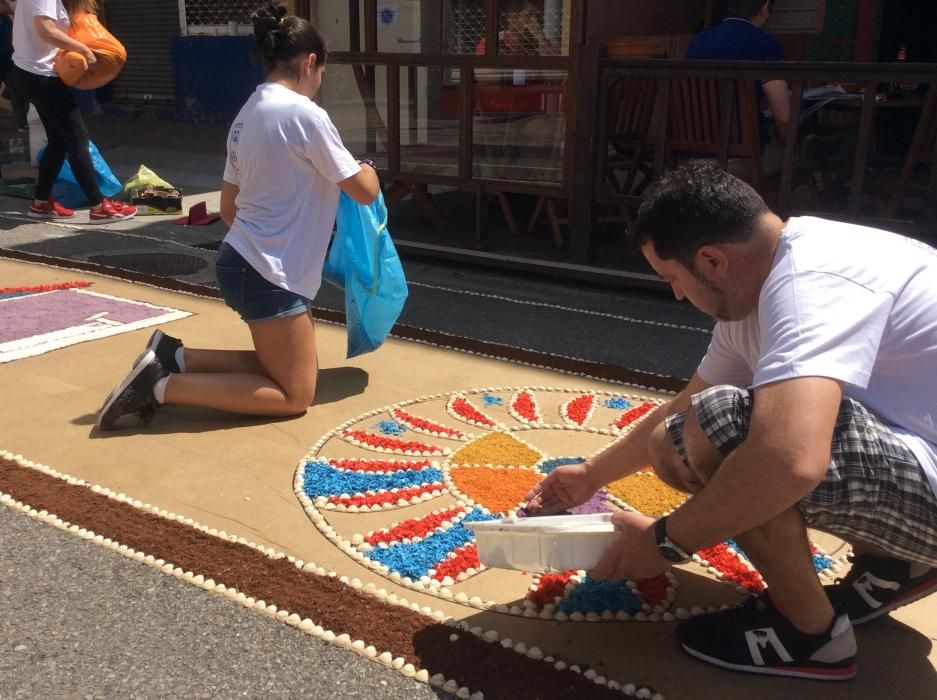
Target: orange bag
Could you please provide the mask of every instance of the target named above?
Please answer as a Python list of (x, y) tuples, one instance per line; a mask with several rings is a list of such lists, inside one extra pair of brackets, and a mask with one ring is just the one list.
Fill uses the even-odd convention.
[(75, 14), (68, 33), (71, 37), (84, 44), (95, 53), (97, 60), (91, 71), (83, 54), (73, 51), (59, 51), (56, 57), (54, 67), (56, 72), (66, 85), (82, 89), (95, 89), (112, 81), (119, 73), (126, 62), (127, 54), (123, 45), (101, 25), (96, 15), (82, 12)]

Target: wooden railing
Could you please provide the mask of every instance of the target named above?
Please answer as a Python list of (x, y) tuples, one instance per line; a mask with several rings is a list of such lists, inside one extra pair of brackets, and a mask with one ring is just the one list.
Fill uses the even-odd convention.
[[(786, 80), (793, 96), (800, 96), (806, 87), (828, 84), (849, 84), (862, 91), (862, 96), (854, 101), (858, 117), (856, 146), (848, 179), (847, 201), (843, 210), (834, 213), (842, 218), (860, 219), (876, 111), (881, 107), (876, 97), (890, 85), (919, 83), (918, 102), (927, 115), (937, 97), (937, 64), (881, 64), (798, 62), (746, 62), (607, 59), (603, 57), (601, 47), (588, 47), (585, 53), (578, 97), (580, 104), (596, 104), (589, 123), (582, 114), (576, 130), (580, 137), (576, 146), (577, 160), (572, 172), (580, 174), (571, 183), (571, 208), (572, 248), (581, 263), (590, 257), (590, 236), (595, 223), (595, 205), (603, 203), (635, 207), (641, 203), (641, 195), (613, 192), (602, 185), (608, 163), (608, 99), (614, 83), (627, 76), (642, 76), (658, 82), (657, 99), (647, 141), (653, 151), (652, 179), (661, 175), (671, 160), (668, 144), (668, 125), (672, 86), (679, 80), (687, 78), (713, 79), (719, 82), (720, 121), (718, 162), (725, 167), (729, 158), (730, 134), (739, 81)], [(790, 119), (783, 137), (784, 147), (780, 184), (774, 204), (781, 214), (791, 214), (791, 196), (794, 179), (802, 100), (792, 98)], [(936, 208), (937, 186), (933, 186), (927, 194), (927, 211), (932, 215)], [(934, 144), (928, 142), (925, 157), (935, 159), (932, 173), (937, 171), (937, 153)]]
[[(481, 177), (473, 173), (475, 137), (474, 108), (477, 88), (476, 73), (479, 69), (509, 71), (548, 71), (569, 73), (571, 58), (562, 56), (548, 57), (501, 56), (492, 57), (465, 55), (433, 56), (429, 55), (352, 52), (331, 54), (329, 59), (336, 64), (351, 66), (366, 112), (369, 129), (376, 134), (386, 149), (387, 167), (380, 173), (388, 182), (401, 181), (452, 186), (467, 189), (483, 184), (494, 190), (505, 186), (516, 192), (565, 196), (568, 190), (565, 175), (569, 169), (563, 168), (564, 177), (553, 183), (506, 181), (499, 184), (499, 177)], [(457, 176), (401, 169), (401, 77), (413, 82), (415, 68), (443, 68), (458, 71), (458, 137), (459, 147)], [(386, 67), (386, 122), (381, 118), (375, 97), (374, 66)], [(567, 80), (567, 90), (576, 89), (571, 75)]]
[[(641, 194), (613, 192), (603, 185), (609, 146), (608, 120), (609, 94), (620, 79), (627, 76), (651, 79), (659, 85), (647, 142), (652, 154), (649, 179), (659, 177), (672, 163), (668, 134), (671, 86), (684, 78), (706, 78), (719, 82), (719, 150), (715, 159), (725, 167), (729, 159), (733, 106), (743, 81), (786, 80), (793, 95), (800, 95), (807, 86), (847, 83), (865, 91), (861, 97), (852, 102), (857, 146), (851, 154), (844, 205), (834, 216), (862, 220), (862, 206), (879, 94), (885, 86), (918, 82), (922, 87), (916, 94), (923, 104), (925, 94), (937, 98), (937, 65), (792, 62), (742, 62), (615, 59), (605, 58), (601, 45), (571, 46), (571, 56), (549, 57), (395, 54), (356, 50), (333, 54), (331, 60), (351, 67), (368, 115), (368, 130), (386, 149), (387, 169), (382, 174), (388, 182), (446, 185), (463, 189), (528, 193), (569, 201), (569, 264), (586, 265), (592, 261), (593, 232), (602, 219), (601, 205), (626, 205), (632, 212), (641, 202)], [(520, 182), (488, 173), (481, 177), (473, 166), (476, 157), (473, 111), (477, 85), (475, 77), (478, 69), (568, 71), (565, 100), (566, 134), (561, 179), (555, 182)], [(453, 174), (415, 171), (401, 167), (401, 125), (401, 87), (412, 93), (407, 84), (417, 67), (446, 68), (458, 73), (458, 162)], [(783, 215), (795, 213), (792, 207), (801, 101), (793, 98), (791, 116), (784, 138), (783, 164), (771, 204)], [(386, 66), (386, 122), (381, 119), (375, 96), (375, 66)], [(927, 212), (937, 211), (937, 181), (929, 194)], [(647, 284), (644, 274), (635, 276), (636, 284)]]

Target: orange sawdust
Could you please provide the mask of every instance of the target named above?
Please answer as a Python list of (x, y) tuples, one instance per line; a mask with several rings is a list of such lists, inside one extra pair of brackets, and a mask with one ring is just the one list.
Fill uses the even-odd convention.
[(671, 511), (681, 504), (688, 496), (676, 490), (661, 481), (654, 472), (643, 471), (629, 476), (612, 483), (607, 488), (612, 494), (644, 514), (652, 516), (659, 516)]
[(459, 450), (451, 457), (450, 462), (454, 465), (484, 465), (488, 464), (496, 466), (531, 466), (541, 459), (541, 454), (508, 434), (493, 431), (473, 441)]
[(458, 490), (493, 513), (505, 514), (515, 509), (532, 486), (540, 480), (540, 475), (528, 469), (503, 469), (487, 467), (457, 467), (450, 470), (450, 476)]

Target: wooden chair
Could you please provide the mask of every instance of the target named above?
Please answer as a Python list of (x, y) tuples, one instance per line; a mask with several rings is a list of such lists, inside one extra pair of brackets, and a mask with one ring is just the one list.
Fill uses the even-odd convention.
[[(617, 192), (623, 194), (640, 193), (648, 184), (653, 174), (653, 152), (649, 145), (649, 132), (657, 95), (658, 81), (653, 78), (630, 75), (620, 79), (613, 84), (608, 94), (608, 148), (609, 156), (606, 167), (605, 176), (610, 186)], [(636, 181), (640, 173), (642, 180)]]
[[(617, 80), (610, 88), (607, 103), (607, 142), (608, 156), (604, 176), (610, 187), (619, 194), (640, 194), (650, 182), (653, 175), (653, 151), (649, 142), (650, 125), (654, 110), (658, 86), (656, 78), (628, 75)], [(567, 218), (559, 215), (555, 198), (544, 195), (539, 198), (527, 228), (528, 236), (539, 222), (541, 215), (546, 212), (556, 248), (562, 245), (562, 227), (568, 223)], [(622, 205), (617, 216), (599, 216), (597, 223), (631, 223), (631, 215), (627, 206)]]
[(420, 209), (438, 230), (445, 230), (448, 224), (446, 220), (433, 203), (426, 184), (395, 180), (387, 189), (385, 193), (385, 205), (389, 209), (408, 196), (412, 197)]
[(904, 198), (913, 191), (922, 193), (925, 200), (925, 214), (929, 221), (937, 221), (937, 85), (931, 85), (910, 147), (904, 160), (900, 174), (883, 212), (889, 218), (895, 217)]
[[(758, 114), (754, 86), (750, 80), (723, 80), (685, 77), (676, 79), (672, 84), (667, 140), (672, 162), (702, 158), (719, 160), (720, 164), (749, 182), (760, 193), (765, 194), (765, 180), (762, 170)], [(726, 121), (722, 120), (724, 112)]]
[(618, 37), (604, 40), (608, 58), (642, 59), (651, 58), (666, 58), (683, 54), (672, 53), (671, 43), (672, 37), (668, 35), (659, 35), (655, 36), (636, 36)]
[[(556, 186), (557, 181), (547, 175), (551, 174), (560, 179), (564, 153), (566, 126), (565, 118), (556, 117), (550, 122), (544, 123), (553, 132), (544, 136), (541, 146), (531, 143), (521, 147), (521, 152), (541, 148), (543, 152), (542, 157), (537, 157), (538, 169), (525, 162), (517, 162), (510, 158), (516, 146), (509, 138), (511, 131), (506, 127), (500, 143), (496, 145), (494, 157), (487, 155), (488, 160), (500, 161), (491, 168), (497, 174), (498, 185), (489, 188), (480, 184), (477, 190), (476, 219), (483, 226), (492, 197), (497, 199), (511, 235), (521, 235), (508, 196), (514, 192), (511, 183), (518, 183), (517, 193), (526, 193), (531, 186)], [(559, 218), (553, 196), (540, 195), (535, 206), (535, 210), (526, 229), (527, 236), (532, 232), (543, 212), (547, 212), (550, 222), (554, 248), (561, 249), (564, 243), (560, 225), (566, 222)], [(531, 177), (531, 171), (536, 175)]]

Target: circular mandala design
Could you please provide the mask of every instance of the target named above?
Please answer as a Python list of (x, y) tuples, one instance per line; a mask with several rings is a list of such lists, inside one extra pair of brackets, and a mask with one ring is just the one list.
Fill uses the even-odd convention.
[[(349, 421), (323, 436), (298, 465), (294, 487), (308, 515), (323, 534), (357, 561), (397, 583), (474, 607), (529, 617), (593, 621), (674, 619), (669, 610), (676, 595), (676, 579), (670, 574), (649, 581), (608, 584), (589, 580), (582, 571), (539, 576), (484, 568), (478, 559), (472, 532), (463, 525), (468, 522), (497, 519), (517, 511), (530, 487), (559, 465), (579, 462), (604, 448), (631, 429), (661, 402), (623, 394), (542, 387), (523, 387), (463, 391), (424, 397), (378, 409)], [(658, 517), (679, 505), (685, 497), (663, 484), (649, 468), (603, 490), (573, 512), (589, 513), (628, 509)], [(698, 562), (713, 574), (745, 592), (761, 590), (761, 579), (732, 542), (696, 554)], [(832, 569), (836, 563), (823, 557), (822, 569)]]

